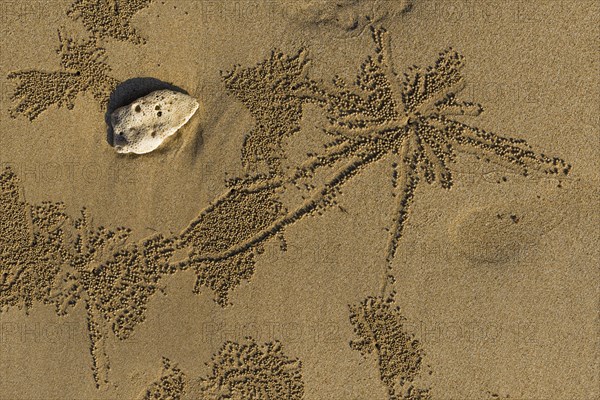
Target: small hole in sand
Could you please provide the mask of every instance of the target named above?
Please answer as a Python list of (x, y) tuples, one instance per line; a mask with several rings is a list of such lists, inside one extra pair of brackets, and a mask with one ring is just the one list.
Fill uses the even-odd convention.
[(140, 112), (141, 111), (141, 107), (138, 105), (136, 105), (135, 110), (136, 112)]
[(154, 131), (152, 131), (151, 134), (152, 137), (155, 137), (156, 136), (156, 132)]

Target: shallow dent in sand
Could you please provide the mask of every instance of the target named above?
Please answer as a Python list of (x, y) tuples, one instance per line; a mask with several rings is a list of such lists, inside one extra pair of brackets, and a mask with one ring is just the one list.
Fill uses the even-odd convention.
[(500, 204), (467, 209), (452, 222), (449, 228), (449, 236), (456, 253), (461, 257), (472, 263), (501, 264), (519, 260), (527, 253), (535, 250), (542, 237), (556, 227), (562, 217), (541, 208), (534, 203), (519, 203), (517, 204)]

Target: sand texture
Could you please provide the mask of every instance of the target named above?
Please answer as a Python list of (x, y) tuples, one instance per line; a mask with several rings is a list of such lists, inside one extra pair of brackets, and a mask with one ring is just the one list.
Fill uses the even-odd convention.
[[(599, 161), (600, 136), (600, 3), (595, 0), (219, 0), (0, 0), (0, 400), (178, 399), (183, 400), (592, 400), (600, 398), (600, 275)], [(112, 112), (152, 92), (165, 89), (191, 95), (200, 105), (190, 119), (149, 154), (115, 152), (116, 133), (109, 124)]]

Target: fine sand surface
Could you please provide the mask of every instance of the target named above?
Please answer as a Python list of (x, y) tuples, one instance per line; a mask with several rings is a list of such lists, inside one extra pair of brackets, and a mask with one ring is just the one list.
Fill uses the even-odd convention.
[[(451, 399), (590, 400), (600, 398), (600, 252), (599, 212), (600, 6), (597, 0), (239, 0), (0, 0), (0, 399), (181, 399), (334, 400)], [(195, 115), (157, 150), (145, 155), (119, 154), (109, 143), (113, 134), (107, 126), (109, 112), (157, 89), (172, 89), (192, 95), (201, 104)]]

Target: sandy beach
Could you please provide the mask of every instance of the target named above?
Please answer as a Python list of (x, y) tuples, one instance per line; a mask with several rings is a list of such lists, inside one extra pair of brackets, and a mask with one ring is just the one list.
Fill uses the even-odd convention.
[[(0, 400), (102, 399), (261, 400), (591, 400), (600, 398), (600, 223), (599, 213), (600, 5), (597, 0), (219, 0), (0, 0)], [(197, 100), (189, 121), (147, 155), (118, 151), (110, 113), (158, 90), (172, 90)]]

